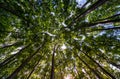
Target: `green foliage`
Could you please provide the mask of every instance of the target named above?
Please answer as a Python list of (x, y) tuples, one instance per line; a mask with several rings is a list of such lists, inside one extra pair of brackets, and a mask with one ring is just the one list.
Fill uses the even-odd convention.
[[(99, 78), (106, 79), (116, 78), (116, 79), (120, 78), (120, 62), (119, 64), (120, 58), (120, 29), (119, 31), (120, 22), (119, 24), (120, 18), (119, 12), (120, 8), (120, 1), (116, 0), (101, 0), (101, 2), (98, 0), (85, 0), (89, 2), (84, 6), (78, 7), (78, 3), (74, 0), (11, 0), (13, 1), (5, 0), (1, 0), (0, 3), (0, 79), (50, 79), (50, 76), (54, 74), (55, 79), (62, 79), (68, 75), (72, 75), (76, 79), (95, 79)], [(55, 53), (54, 62), (52, 61), (53, 57), (53, 53)], [(55, 71), (52, 74), (52, 68)], [(116, 30), (115, 27), (119, 27)]]

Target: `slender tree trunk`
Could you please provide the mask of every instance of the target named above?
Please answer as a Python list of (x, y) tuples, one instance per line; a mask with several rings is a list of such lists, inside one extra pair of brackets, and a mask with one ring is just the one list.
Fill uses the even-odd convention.
[(114, 28), (110, 28), (100, 29), (96, 29), (90, 32), (96, 31), (100, 31), (109, 30), (116, 30), (120, 29), (120, 27), (112, 27)]
[(102, 5), (107, 1), (109, 0), (99, 0), (92, 5), (86, 10), (82, 13), (77, 16), (76, 17), (73, 22), (72, 22), (67, 26), (70, 27), (77, 21), (81, 18), (85, 16), (89, 13), (91, 12)]
[(27, 48), (32, 44), (30, 44), (24, 47), (20, 50), (19, 51), (19, 52), (11, 56), (2, 62), (0, 64), (0, 68), (4, 66), (10, 62), (14, 59), (16, 59), (14, 57), (18, 55)]
[(120, 16), (120, 14), (114, 14), (116, 15), (110, 16), (108, 17), (103, 19), (99, 19), (99, 21), (112, 19), (118, 16)]
[(102, 77), (93, 69), (81, 58), (79, 58), (81, 57), (77, 55), (77, 56), (88, 68), (95, 74), (97, 78), (102, 79)]
[(43, 47), (44, 43), (35, 51), (37, 52), (35, 52), (24, 61), (13, 73), (6, 78), (7, 79), (14, 79), (15, 75), (16, 77), (18, 73), (21, 69), (23, 69), (24, 66), (37, 54), (42, 47)]
[(56, 50), (54, 45), (54, 47), (52, 57), (52, 63), (51, 70), (51, 74), (50, 79), (54, 79), (54, 59), (55, 61), (54, 56)]
[[(120, 69), (120, 65), (115, 63), (111, 61), (110, 62), (110, 58), (109, 60), (107, 56), (106, 57), (102, 56), (99, 57), (103, 58), (108, 64), (111, 64), (117, 68)], [(97, 56), (99, 56), (98, 53)]]
[(34, 65), (32, 70), (28, 76), (27, 79), (29, 79), (32, 74), (35, 70), (39, 63), (41, 59), (40, 57), (38, 61), (35, 65)]
[[(83, 27), (80, 26), (75, 28), (74, 30), (78, 30), (84, 28), (90, 27), (100, 24), (111, 23), (120, 22), (120, 19), (116, 19), (114, 20), (110, 20), (97, 22), (95, 23), (91, 23), (87, 24)], [(115, 27), (111, 28), (101, 29), (97, 29), (94, 31), (99, 30), (109, 30), (120, 29), (120, 27)]]
[(86, 54), (88, 53), (86, 53), (82, 51), (80, 52), (83, 52), (84, 55), (86, 56), (92, 61), (100, 68), (101, 68), (101, 69), (105, 74), (109, 76), (113, 79), (116, 79), (113, 75), (108, 72), (98, 63), (92, 58), (88, 55)]
[(20, 43), (21, 42), (15, 42), (15, 43), (7, 45), (4, 45), (0, 47), (0, 49), (2, 49), (14, 46)]
[[(10, 5), (9, 7), (8, 5), (4, 3), (0, 3), (0, 8), (8, 12), (9, 12), (14, 15), (25, 20), (26, 20), (25, 17), (21, 17), (20, 13), (21, 14), (22, 14), (19, 10), (19, 12), (15, 10), (14, 11), (11, 7), (10, 9)], [(24, 13), (23, 10), (22, 12)]]
[(82, 9), (91, 1), (89, 0), (85, 1), (87, 2), (80, 8)]
[(116, 22), (120, 22), (120, 19), (116, 19), (114, 20), (110, 20), (97, 22), (96, 23), (92, 23), (88, 24), (88, 27), (93, 26), (99, 24), (111, 23)]

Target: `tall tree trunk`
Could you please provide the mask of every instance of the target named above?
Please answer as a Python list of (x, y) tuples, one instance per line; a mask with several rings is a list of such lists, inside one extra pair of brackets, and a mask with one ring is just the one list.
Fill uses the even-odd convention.
[(40, 57), (38, 61), (35, 65), (34, 65), (32, 70), (28, 76), (27, 79), (29, 79), (32, 74), (35, 70), (39, 63), (41, 59)]
[(91, 1), (89, 0), (85, 1), (87, 2), (80, 8), (82, 9)]
[(110, 30), (116, 30), (120, 29), (120, 27), (112, 27), (114, 28), (109, 28), (99, 29), (95, 29), (92, 31), (91, 32), (95, 31), (99, 31)]
[(108, 72), (98, 63), (92, 58), (88, 55), (86, 55), (88, 54), (82, 51), (80, 51), (92, 61), (100, 68), (101, 68), (102, 71), (107, 75), (113, 79), (116, 79), (112, 74)]
[(101, 21), (94, 23), (87, 24), (89, 25), (87, 27), (93, 26), (99, 24), (111, 23), (116, 22), (120, 22), (120, 19), (115, 19), (113, 20), (109, 20)]
[(11, 47), (16, 45), (20, 43), (21, 42), (14, 42), (16, 43), (5, 45), (1, 46), (0, 49)]
[(108, 17), (103, 19), (99, 19), (99, 21), (112, 19), (118, 16), (120, 16), (120, 14), (114, 14), (116, 15), (110, 16)]
[[(107, 56), (106, 57), (102, 56), (100, 56), (100, 57), (104, 59), (107, 63), (112, 65), (119, 69), (120, 69), (120, 64), (116, 64), (115, 62), (111, 61), (110, 62), (110, 58), (109, 60)], [(96, 55), (99, 56), (98, 54)], [(104, 54), (103, 53), (103, 55), (104, 55)]]
[(28, 44), (28, 45), (19, 50), (19, 52), (11, 56), (2, 62), (0, 64), (0, 68), (4, 66), (16, 58), (13, 58), (18, 55), (32, 44)]
[(21, 69), (23, 69), (24, 66), (37, 54), (42, 47), (43, 47), (44, 43), (35, 51), (37, 52), (35, 52), (24, 61), (13, 73), (6, 78), (7, 79), (14, 79), (14, 78), (18, 73)]
[[(120, 19), (117, 19), (113, 20), (101, 21), (94, 23), (85, 23), (87, 24), (83, 27), (81, 26), (77, 27), (76, 26), (74, 30), (78, 30), (84, 28), (91, 27), (99, 24), (112, 23), (120, 22)], [(116, 27), (112, 28), (102, 29), (98, 29), (99, 30), (108, 30), (113, 29), (111, 30), (116, 29), (120, 29), (119, 27)], [(96, 29), (96, 30), (97, 30), (97, 29)]]
[(102, 79), (102, 77), (93, 69), (81, 58), (79, 58), (81, 57), (77, 55), (77, 56), (88, 68), (95, 74), (97, 78)]
[[(26, 20), (25, 17), (23, 17), (20, 15), (25, 12), (23, 11), (19, 12), (21, 11), (17, 11), (12, 8), (9, 7), (11, 6), (8, 6), (7, 2), (6, 4), (4, 3), (0, 3), (0, 8), (8, 12), (9, 12), (14, 15), (18, 17), (23, 19), (25, 21)], [(22, 12), (23, 13), (21, 13), (21, 12)]]
[(51, 70), (51, 74), (50, 79), (54, 79), (54, 59), (55, 61), (54, 56), (56, 50), (55, 47), (57, 46), (54, 46), (52, 57), (52, 63)]
[(89, 13), (102, 5), (107, 1), (109, 0), (99, 0), (92, 5), (86, 10), (77, 16), (75, 17), (74, 21), (69, 24), (68, 27), (70, 27), (77, 21), (81, 18), (85, 16)]

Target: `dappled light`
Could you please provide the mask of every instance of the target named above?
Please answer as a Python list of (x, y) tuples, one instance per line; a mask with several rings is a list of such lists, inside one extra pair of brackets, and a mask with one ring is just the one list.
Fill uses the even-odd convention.
[(0, 0), (0, 79), (119, 79), (120, 77), (120, 0)]

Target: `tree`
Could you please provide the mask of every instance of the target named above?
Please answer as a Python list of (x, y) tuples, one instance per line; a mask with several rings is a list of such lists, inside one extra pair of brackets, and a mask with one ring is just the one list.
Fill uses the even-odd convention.
[(120, 6), (120, 1), (116, 0), (87, 0), (84, 4), (76, 2), (78, 0), (26, 0), (28, 1), (20, 0), (14, 0), (10, 1), (6, 0), (1, 0), (0, 3), (0, 79), (29, 79), (64, 79), (65, 76), (72, 75), (73, 78), (78, 79), (86, 78), (91, 79), (97, 79), (95, 78), (102, 79), (100, 78), (107, 79), (118, 79), (120, 76), (120, 62), (119, 64), (120, 58), (120, 30), (120, 12), (119, 14)]

